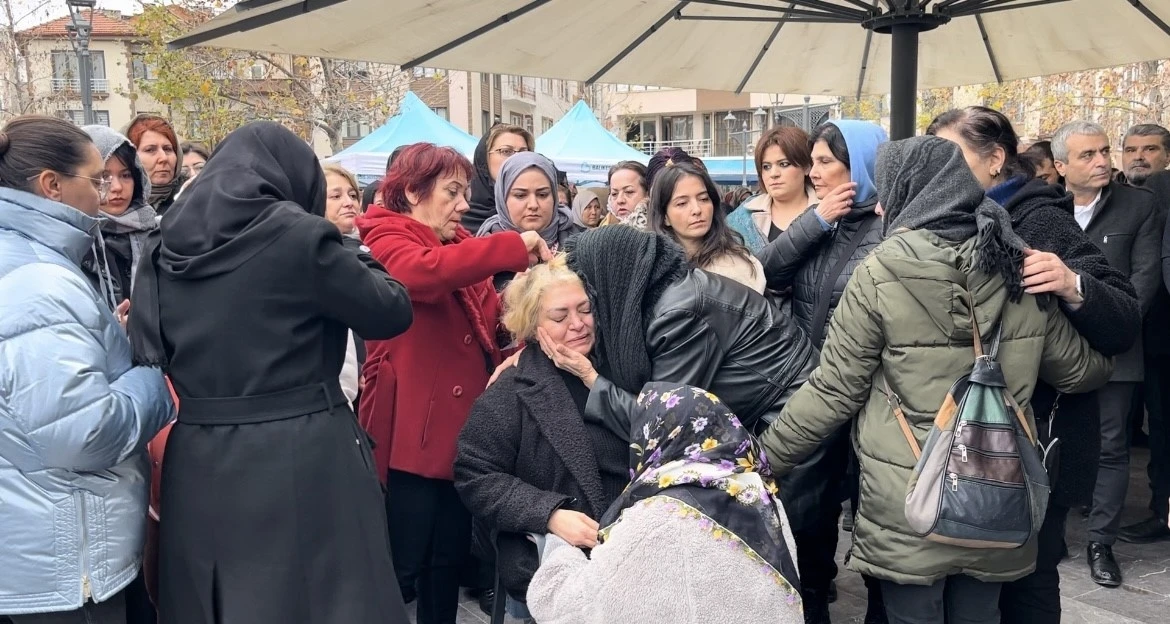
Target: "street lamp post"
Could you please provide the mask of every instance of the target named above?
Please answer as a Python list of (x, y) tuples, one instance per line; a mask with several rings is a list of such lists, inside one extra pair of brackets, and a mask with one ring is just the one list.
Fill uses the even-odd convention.
[[(748, 139), (755, 131), (750, 129), (748, 121), (743, 120), (741, 130), (737, 132), (731, 131), (734, 123), (737, 119), (733, 113), (729, 111), (723, 119), (728, 128), (729, 141), (731, 137), (738, 136), (742, 150), (742, 168), (741, 185), (746, 188), (748, 186), (747, 177)], [(764, 118), (769, 114), (761, 107), (752, 113), (757, 117)], [(761, 118), (761, 130), (763, 121)]]
[(70, 40), (77, 58), (79, 84), (83, 113), (83, 120), (85, 125), (95, 124), (92, 101), (92, 67), (89, 46), (92, 26), (91, 22), (83, 17), (81, 11), (87, 8), (92, 11), (96, 4), (96, 0), (66, 0), (71, 15), (71, 23), (67, 25)]

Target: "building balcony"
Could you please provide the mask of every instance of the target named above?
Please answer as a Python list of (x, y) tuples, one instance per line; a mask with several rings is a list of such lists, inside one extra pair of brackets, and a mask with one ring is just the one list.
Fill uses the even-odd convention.
[[(53, 93), (67, 92), (80, 92), (81, 88), (80, 79), (53, 78), (51, 82)], [(100, 94), (104, 94), (109, 93), (109, 83), (108, 79), (93, 78), (90, 82), (93, 93)]]
[(628, 142), (631, 146), (648, 155), (652, 155), (660, 150), (671, 147), (681, 148), (689, 154), (698, 157), (707, 157), (714, 156), (712, 139), (682, 139), (684, 140), (660, 141), (655, 140), (635, 141)]
[(536, 90), (534, 85), (530, 85), (522, 82), (509, 81), (504, 81), (502, 88), (502, 97), (504, 101), (530, 106), (535, 106), (536, 102)]

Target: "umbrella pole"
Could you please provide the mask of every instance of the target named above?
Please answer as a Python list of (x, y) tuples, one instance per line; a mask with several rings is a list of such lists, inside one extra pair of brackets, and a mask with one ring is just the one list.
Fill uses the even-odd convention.
[(891, 28), (892, 42), (891, 67), (891, 106), (890, 119), (891, 139), (896, 140), (913, 137), (916, 133), (917, 93), (919, 37), (922, 28), (921, 24), (909, 23), (907, 24), (893, 24)]

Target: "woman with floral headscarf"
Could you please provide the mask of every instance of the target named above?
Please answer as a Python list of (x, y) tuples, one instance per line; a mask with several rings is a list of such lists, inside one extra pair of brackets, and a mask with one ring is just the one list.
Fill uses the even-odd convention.
[(643, 387), (632, 424), (631, 484), (601, 520), (600, 543), (589, 556), (552, 534), (539, 538), (542, 562), (528, 589), (528, 604), (533, 615), (541, 624), (627, 622), (646, 624), (706, 621), (803, 623), (802, 606), (794, 558), (795, 546), (763, 450), (731, 411), (712, 394), (695, 387), (655, 382)]

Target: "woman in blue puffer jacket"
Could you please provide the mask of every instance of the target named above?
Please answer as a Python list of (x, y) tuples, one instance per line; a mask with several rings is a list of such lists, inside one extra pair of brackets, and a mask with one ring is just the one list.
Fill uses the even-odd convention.
[(99, 206), (108, 187), (103, 159), (88, 136), (70, 123), (48, 117), (26, 116), (13, 119), (0, 132), (0, 519), (4, 546), (0, 551), (0, 613), (21, 624), (33, 614), (74, 612), (78, 621), (125, 621), (125, 589), (139, 574), (144, 538), (149, 474), (144, 448), (173, 415), (173, 405), (160, 370), (131, 365), (130, 345), (109, 304), (112, 291), (106, 283), (98, 292), (83, 272), (80, 262), (95, 249)]

